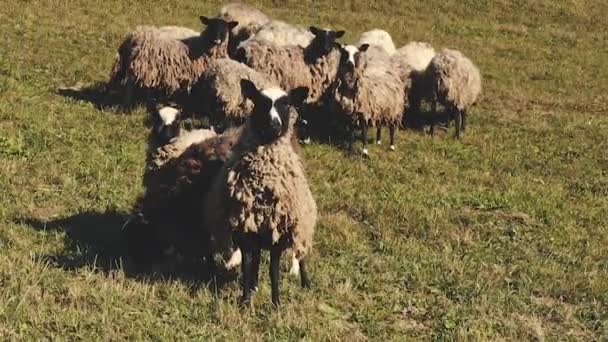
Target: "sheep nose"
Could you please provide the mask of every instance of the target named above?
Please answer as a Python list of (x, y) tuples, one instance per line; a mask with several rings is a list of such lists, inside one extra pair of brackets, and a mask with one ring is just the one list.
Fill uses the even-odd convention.
[(272, 118), (271, 122), (270, 123), (272, 129), (275, 130), (280, 130), (282, 124), (280, 120), (281, 119), (276, 118)]
[(214, 42), (216, 44), (220, 44), (221, 42), (221, 40), (219, 39), (215, 39)]

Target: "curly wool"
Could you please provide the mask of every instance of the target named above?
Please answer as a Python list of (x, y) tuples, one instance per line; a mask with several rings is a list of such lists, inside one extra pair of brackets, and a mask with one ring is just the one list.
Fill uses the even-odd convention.
[(444, 49), (433, 58), (427, 69), (427, 76), (432, 82), (433, 89), (438, 101), (445, 106), (454, 106), (460, 111), (465, 111), (476, 102), (481, 91), (481, 75), (478, 68), (474, 65), (472, 61), (463, 55), (460, 51), (448, 49)]
[[(127, 35), (120, 46), (111, 71), (110, 84), (117, 84), (124, 85), (130, 80), (138, 87), (144, 89), (154, 89), (170, 96), (182, 91), (188, 91), (202, 73), (210, 59), (227, 57), (227, 40), (216, 46), (209, 46), (203, 35), (197, 35), (192, 36), (188, 29), (180, 30), (175, 27), (168, 27), (158, 28), (150, 26), (141, 26)], [(194, 55), (193, 49), (204, 51), (199, 57)]]
[(337, 73), (340, 57), (339, 52), (334, 49), (330, 54), (317, 58), (313, 61), (307, 62), (308, 56), (312, 54), (309, 46), (305, 48), (298, 46), (279, 46), (262, 41), (250, 40), (241, 45), (238, 56), (240, 61), (266, 76), (273, 82), (277, 83), (283, 89), (289, 90), (304, 86), (309, 88), (309, 96), (305, 103), (310, 104), (318, 103), (334, 81)]
[(211, 62), (206, 70), (193, 90), (193, 95), (202, 106), (202, 111), (206, 114), (210, 116), (213, 122), (220, 122), (226, 119), (234, 123), (242, 123), (251, 113), (253, 109), (253, 105), (252, 101), (243, 97), (240, 84), (241, 79), (247, 79), (251, 81), (259, 88), (269, 88), (275, 86), (275, 83), (270, 81), (267, 77), (243, 64), (230, 59), (219, 59)]
[(368, 44), (371, 46), (377, 46), (381, 48), (387, 52), (390, 56), (396, 52), (396, 48), (391, 36), (388, 32), (380, 29), (375, 29), (362, 33), (356, 46), (360, 46), (364, 44)]
[(385, 63), (384, 60), (369, 59), (364, 55), (360, 60), (351, 76), (339, 81), (333, 95), (335, 102), (340, 112), (350, 119), (354, 125), (358, 125), (360, 120), (364, 120), (368, 125), (379, 126), (391, 125), (400, 126), (406, 104), (407, 92), (411, 83), (404, 82), (391, 63)]
[(217, 17), (229, 21), (235, 21), (239, 23), (232, 31), (233, 36), (237, 41), (241, 41), (247, 39), (260, 29), (264, 25), (270, 22), (270, 18), (261, 11), (254, 7), (243, 3), (230, 3), (225, 5), (221, 8)]
[(233, 149), (233, 153), (220, 172), (209, 193), (204, 211), (206, 222), (219, 251), (223, 252), (226, 260), (232, 249), (232, 233), (254, 233), (273, 244), (284, 243), (293, 250), (296, 258), (301, 259), (311, 250), (317, 217), (317, 207), (306, 178), (301, 158), (293, 146), (293, 125), (285, 135), (269, 145), (260, 145), (253, 133), (250, 125), (246, 122), (241, 137)]
[(253, 35), (251, 39), (255, 40), (268, 42), (278, 46), (292, 46), (294, 45), (302, 47), (307, 47), (314, 38), (314, 35), (307, 29), (303, 27), (294, 25), (278, 20), (273, 20), (260, 27), (258, 31)]

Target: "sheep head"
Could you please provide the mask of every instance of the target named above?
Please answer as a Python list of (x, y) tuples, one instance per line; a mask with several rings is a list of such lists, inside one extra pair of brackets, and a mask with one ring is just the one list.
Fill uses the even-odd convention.
[(254, 83), (246, 79), (241, 79), (241, 89), (244, 97), (249, 99), (253, 102), (254, 106), (252, 114), (249, 120), (254, 133), (263, 144), (271, 143), (286, 134), (291, 124), (290, 111), (292, 106), (296, 108), (300, 106), (308, 96), (308, 87), (299, 87), (287, 92), (279, 88), (270, 88), (259, 90)]

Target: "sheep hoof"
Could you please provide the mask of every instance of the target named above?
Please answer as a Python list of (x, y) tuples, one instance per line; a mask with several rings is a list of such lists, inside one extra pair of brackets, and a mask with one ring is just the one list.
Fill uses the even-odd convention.
[(242, 261), (242, 254), (240, 249), (237, 249), (237, 250), (233, 252), (230, 258), (225, 264), (225, 269), (229, 270), (233, 269), (240, 265)]
[(381, 145), (381, 140), (377, 140), (376, 143), (377, 145)]
[(304, 139), (303, 143), (307, 145), (311, 143), (311, 141), (310, 137), (306, 137), (308, 138)]
[(393, 145), (391, 145), (389, 149), (392, 151), (395, 151), (395, 146)]
[(365, 148), (362, 149), (362, 154), (365, 156), (369, 156), (368, 150)]

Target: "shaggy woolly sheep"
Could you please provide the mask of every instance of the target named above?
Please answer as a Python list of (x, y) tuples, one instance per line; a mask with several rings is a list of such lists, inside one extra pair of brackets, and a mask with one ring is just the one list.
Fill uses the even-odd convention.
[(234, 22), (227, 22), (221, 19), (211, 19), (201, 16), (201, 22), (208, 27), (198, 36), (180, 39), (174, 37), (187, 36), (188, 32), (179, 31), (174, 28), (159, 29), (150, 27), (143, 27), (127, 35), (119, 48), (110, 77), (109, 85), (124, 87), (124, 104), (127, 109), (132, 105), (134, 89), (154, 92), (163, 97), (174, 97), (183, 93), (187, 94), (190, 88), (205, 69), (208, 61), (214, 58), (228, 57), (227, 49), (229, 30), (235, 27), (238, 23)]
[(264, 25), (253, 35), (251, 39), (254, 40), (269, 42), (278, 46), (291, 46), (296, 45), (302, 47), (307, 47), (314, 38), (316, 36), (311, 31), (303, 27), (294, 25), (278, 20), (272, 20)]
[(270, 18), (265, 14), (252, 6), (242, 3), (230, 3), (221, 8), (217, 17), (225, 20), (238, 22), (239, 24), (231, 30), (231, 35), (229, 43), (229, 50), (231, 55), (236, 49), (239, 43), (248, 39), (261, 29), (261, 27), (270, 22)]
[(389, 33), (383, 30), (379, 29), (374, 29), (369, 31), (362, 33), (356, 46), (360, 46), (364, 44), (367, 44), (371, 46), (378, 46), (382, 48), (390, 55), (394, 54), (396, 52), (396, 48), (392, 38)]
[(345, 31), (322, 30), (311, 26), (310, 31), (316, 36), (307, 47), (293, 46), (278, 46), (264, 41), (250, 40), (242, 44), (237, 52), (237, 60), (268, 77), (271, 81), (275, 82), (283, 89), (289, 90), (299, 87), (307, 87), (309, 91), (307, 104), (317, 103), (325, 93), (335, 78), (339, 61), (339, 52), (334, 48), (335, 40), (343, 36)]
[(208, 231), (200, 229), (201, 223), (200, 207), (213, 179), (230, 155), (232, 147), (241, 132), (237, 130), (230, 130), (219, 136), (210, 131), (198, 130), (179, 135), (168, 144), (160, 147), (153, 154), (152, 163), (145, 169), (144, 190), (137, 201), (134, 218), (124, 226), (130, 254), (139, 266), (159, 260), (163, 255), (175, 251), (191, 257), (205, 257), (208, 262), (213, 262)]
[(402, 80), (394, 69), (394, 65), (383, 59), (373, 59), (365, 57), (365, 53), (370, 45), (364, 44), (358, 48), (351, 45), (340, 48), (341, 52), (340, 67), (334, 91), (334, 105), (339, 113), (346, 119), (351, 129), (350, 150), (354, 139), (354, 127), (360, 127), (362, 131), (363, 154), (367, 155), (366, 143), (368, 125), (377, 126), (376, 143), (380, 143), (381, 126), (388, 126), (390, 134), (390, 149), (394, 151), (394, 135), (396, 127), (400, 125), (405, 105), (406, 84)]
[[(434, 111), (436, 110), (435, 101), (444, 106), (450, 117), (450, 119), (454, 119), (456, 128), (455, 137), (459, 139), (461, 130), (465, 130), (466, 126), (466, 118), (468, 109), (475, 104), (481, 91), (481, 76), (478, 68), (473, 64), (471, 60), (464, 56), (460, 51), (448, 49), (442, 49), (431, 61), (426, 71), (427, 77), (431, 81), (432, 91), (435, 100), (433, 105)], [(431, 133), (433, 132), (434, 124), (431, 124)]]
[(292, 106), (299, 106), (307, 96), (307, 89), (302, 87), (293, 89), (287, 93), (277, 88), (258, 90), (251, 81), (242, 80), (243, 94), (254, 102), (254, 111), (245, 124), (240, 138), (233, 148), (233, 154), (223, 167), (211, 188), (204, 209), (206, 227), (210, 229), (213, 242), (221, 252), (232, 254), (234, 244), (242, 251), (243, 293), (239, 303), (244, 304), (250, 302), (251, 292), (257, 285), (261, 249), (269, 249), (271, 254), (270, 271), (273, 303), (279, 305), (279, 264), (282, 251), (291, 247), (298, 261), (302, 287), (309, 287), (309, 281), (304, 261), (305, 255), (310, 251), (317, 217), (317, 208), (305, 175), (301, 158), (297, 152), (293, 124), (296, 112)]
[(431, 60), (435, 56), (436, 51), (430, 44), (422, 42), (411, 42), (406, 45), (398, 49), (392, 57), (397, 66), (403, 80), (410, 78), (412, 85), (409, 94), (409, 109), (414, 112), (418, 112), (422, 100), (431, 98), (430, 82), (425, 77), (425, 71)]
[(201, 106), (200, 110), (207, 115), (209, 115), (214, 125), (226, 122), (240, 124), (251, 114), (253, 107), (253, 103), (242, 95), (240, 83), (242, 79), (247, 79), (253, 82), (258, 88), (268, 88), (276, 85), (265, 76), (244, 64), (228, 59), (218, 59), (211, 62), (192, 91), (192, 98)]

